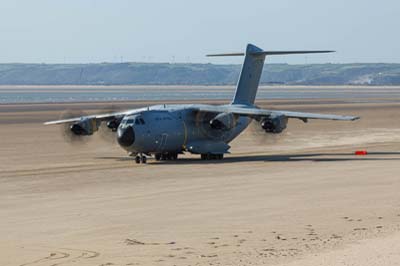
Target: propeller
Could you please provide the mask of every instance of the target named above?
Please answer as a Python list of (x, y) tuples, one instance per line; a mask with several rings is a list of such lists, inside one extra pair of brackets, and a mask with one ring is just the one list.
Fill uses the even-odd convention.
[(205, 112), (198, 111), (195, 115), (195, 125), (203, 135), (213, 139), (221, 137), (216, 130), (212, 130), (210, 123), (210, 121), (218, 114), (216, 114)]
[[(118, 127), (123, 117), (119, 118), (117, 118), (113, 120), (108, 121), (104, 121), (100, 124), (98, 132), (100, 136), (104, 141), (115, 144), (117, 143), (116, 134), (116, 130)], [(120, 107), (114, 104), (110, 104), (103, 109), (102, 108), (101, 113), (113, 113), (121, 111)]]
[[(217, 140), (222, 140), (228, 138), (231, 133), (230, 128), (235, 126), (237, 122), (236, 118), (232, 115), (223, 116), (224, 114), (205, 112), (197, 112), (195, 116), (195, 124), (196, 126), (202, 134), (212, 139)], [(229, 128), (226, 128), (225, 125), (229, 125)]]
[[(65, 124), (64, 124), (60, 127), (61, 131), (61, 133), (66, 142), (70, 144), (78, 144), (76, 145), (85, 144), (88, 140), (88, 136), (75, 134), (72, 130), (74, 123), (67, 123)], [(80, 110), (66, 110), (60, 115), (60, 119), (65, 119), (84, 116), (87, 115), (87, 114)]]
[(270, 144), (274, 144), (276, 143), (283, 138), (286, 133), (286, 130), (282, 133), (278, 134), (269, 133), (265, 131), (266, 130), (262, 128), (261, 121), (256, 121), (258, 120), (253, 119), (249, 125), (247, 131), (253, 140), (258, 144), (263, 145)]

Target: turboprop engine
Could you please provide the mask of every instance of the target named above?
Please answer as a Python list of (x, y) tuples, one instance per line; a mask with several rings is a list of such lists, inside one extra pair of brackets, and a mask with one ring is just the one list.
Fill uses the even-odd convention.
[(117, 119), (118, 118), (111, 120), (106, 123), (108, 124), (106, 124), (109, 129), (111, 129), (112, 132), (116, 132), (121, 122), (121, 118)]
[(286, 129), (288, 120), (287, 116), (279, 115), (277, 116), (272, 116), (261, 120), (261, 126), (265, 131), (265, 132), (277, 134), (282, 132)]
[(84, 119), (80, 121), (72, 124), (70, 126), (70, 130), (76, 135), (80, 136), (84, 136), (91, 135), (98, 130), (98, 126), (99, 126), (94, 119)]
[(237, 120), (237, 118), (234, 114), (230, 113), (223, 113), (216, 115), (211, 121), (210, 119), (210, 124), (211, 128), (216, 129), (228, 130), (234, 128), (236, 124)]

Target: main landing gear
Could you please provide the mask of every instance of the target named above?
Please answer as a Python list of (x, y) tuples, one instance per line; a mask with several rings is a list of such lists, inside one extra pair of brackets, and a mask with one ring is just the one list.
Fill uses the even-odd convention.
[[(155, 153), (154, 156), (156, 161), (160, 161), (177, 160), (178, 158), (178, 153)], [(201, 160), (222, 160), (224, 156), (224, 154), (215, 154), (207, 153), (205, 154), (201, 154)], [(135, 155), (135, 162), (138, 164), (143, 163), (141, 164), (146, 164), (147, 162), (147, 158), (144, 154), (140, 153)]]
[(155, 156), (156, 161), (160, 161), (173, 160), (177, 160), (178, 158), (178, 153), (156, 153)]
[(201, 154), (201, 159), (204, 160), (222, 160), (224, 155), (222, 154), (212, 154), (209, 153), (205, 154)]

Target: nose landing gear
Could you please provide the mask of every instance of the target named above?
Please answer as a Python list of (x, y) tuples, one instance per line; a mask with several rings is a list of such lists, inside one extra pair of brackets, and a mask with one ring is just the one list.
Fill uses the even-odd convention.
[(142, 163), (145, 164), (147, 163), (147, 159), (145, 155), (141, 154), (137, 154), (139, 155), (136, 155), (135, 160), (136, 163), (138, 164)]

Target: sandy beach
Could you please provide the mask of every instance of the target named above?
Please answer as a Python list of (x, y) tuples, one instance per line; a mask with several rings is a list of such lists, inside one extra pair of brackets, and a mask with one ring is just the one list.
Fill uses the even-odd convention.
[[(269, 108), (354, 115), (359, 115), (363, 119), (352, 122), (311, 121), (307, 124), (291, 119), (287, 131), (278, 136), (266, 136), (251, 128), (233, 142), (231, 152), (223, 161), (209, 162), (199, 160), (198, 156), (186, 155), (177, 161), (157, 162), (150, 158), (148, 165), (136, 165), (130, 157), (114, 143), (110, 143), (96, 135), (83, 145), (70, 145), (65, 142), (58, 127), (43, 126), (42, 122), (58, 118), (64, 109), (83, 109), (90, 113), (106, 109), (102, 103), (27, 104), (0, 105), (0, 265), (35, 266), (66, 265), (100, 266), (111, 265), (363, 265), (397, 265), (400, 261), (400, 118), (400, 103), (390, 99), (352, 104), (342, 100), (315, 99), (302, 101), (290, 100), (259, 101), (258, 105)], [(120, 108), (143, 106), (151, 102), (124, 102), (116, 105)], [(354, 156), (355, 150), (368, 150), (367, 156)]]

